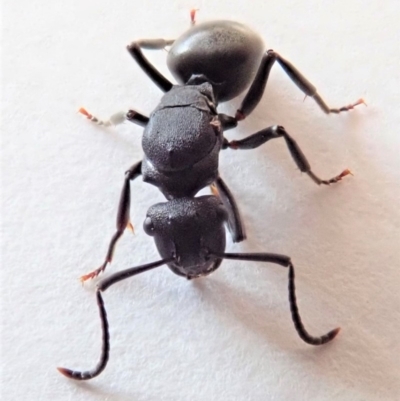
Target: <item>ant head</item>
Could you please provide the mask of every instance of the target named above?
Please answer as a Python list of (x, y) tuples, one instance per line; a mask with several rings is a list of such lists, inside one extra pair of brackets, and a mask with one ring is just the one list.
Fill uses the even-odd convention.
[(185, 275), (195, 276), (209, 269), (214, 263), (216, 258), (209, 255), (215, 253), (223, 253), (225, 246), (225, 231), (224, 224), (227, 220), (227, 212), (219, 199), (214, 196), (202, 196), (197, 198), (182, 198), (174, 199), (168, 202), (156, 204), (149, 209), (144, 224), (144, 229), (147, 234), (153, 236), (160, 255), (164, 258), (170, 258), (172, 254), (176, 260), (171, 264)]

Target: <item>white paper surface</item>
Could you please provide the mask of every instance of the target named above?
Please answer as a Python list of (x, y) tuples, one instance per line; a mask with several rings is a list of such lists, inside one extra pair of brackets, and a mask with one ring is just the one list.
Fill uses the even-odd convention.
[[(395, 1), (235, 1), (74, 1), (8, 1), (3, 2), (2, 75), (2, 221), (3, 233), (1, 279), (2, 326), (1, 331), (1, 400), (115, 400), (119, 401), (182, 400), (188, 401), (299, 400), (400, 400), (399, 331), (400, 201), (400, 101), (399, 3)], [(189, 9), (199, 7), (198, 22), (213, 19), (235, 19), (250, 25), (265, 38), (266, 48), (274, 48), (298, 67), (331, 106), (342, 106), (363, 97), (369, 103), (348, 114), (325, 116), (311, 98), (303, 102), (303, 95), (276, 64), (273, 68), (265, 95), (254, 113), (235, 130), (225, 133), (229, 139), (240, 139), (274, 123), (283, 125), (299, 144), (319, 177), (328, 178), (349, 167), (355, 175), (332, 187), (319, 187), (296, 169), (283, 140), (275, 140), (254, 151), (223, 151), (220, 160), (221, 174), (235, 195), (246, 225), (248, 241), (233, 245), (228, 237), (228, 252), (272, 252), (290, 255), (294, 263), (300, 312), (308, 330), (317, 336), (339, 325), (343, 330), (335, 341), (323, 347), (310, 347), (299, 339), (291, 321), (287, 297), (287, 270), (276, 265), (227, 261), (212, 276), (189, 283), (163, 267), (118, 284), (104, 294), (111, 332), (111, 358), (105, 371), (96, 379), (83, 383), (68, 380), (56, 371), (56, 365), (82, 370), (94, 367), (100, 352), (100, 326), (95, 299), (95, 282), (82, 287), (77, 278), (100, 265), (114, 229), (118, 200), (125, 170), (142, 157), (141, 140), (142, 129), (131, 124), (105, 129), (94, 126), (75, 112), (81, 105), (102, 118), (131, 107), (149, 115), (162, 95), (126, 52), (125, 45), (138, 38), (174, 38), (189, 27)], [(164, 198), (156, 188), (137, 180), (132, 185), (132, 218), (137, 235), (126, 233), (118, 245), (114, 260), (106, 274), (159, 259), (151, 238), (143, 232), (142, 225), (147, 208)], [(164, 52), (149, 52), (148, 57), (169, 78)], [(219, 109), (232, 115), (241, 101), (237, 99)]]

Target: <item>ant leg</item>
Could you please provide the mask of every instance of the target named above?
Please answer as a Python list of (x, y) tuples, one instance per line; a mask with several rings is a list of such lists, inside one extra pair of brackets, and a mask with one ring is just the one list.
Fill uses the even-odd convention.
[(274, 58), (268, 51), (263, 57), (260, 64), (259, 68), (253, 81), (238, 110), (236, 111), (235, 118), (238, 121), (244, 120), (256, 107), (260, 101), (263, 95), (269, 76), (270, 71), (275, 61), (275, 56)]
[(218, 115), (218, 119), (221, 124), (223, 132), (224, 131), (237, 127), (238, 123), (238, 122), (237, 118), (227, 115), (223, 113), (219, 113)]
[(142, 39), (134, 42), (127, 46), (128, 51), (142, 69), (157, 86), (164, 92), (168, 92), (172, 88), (173, 84), (160, 73), (147, 59), (144, 55), (141, 49), (159, 50), (164, 48), (173, 44), (174, 40), (156, 39)]
[(246, 239), (245, 229), (241, 218), (240, 213), (235, 200), (232, 194), (227, 186), (223, 180), (219, 176), (211, 186), (212, 193), (216, 196), (220, 198), (228, 212), (228, 227), (231, 234), (233, 242), (240, 242)]
[(97, 303), (99, 310), (102, 332), (102, 345), (100, 358), (95, 368), (91, 370), (80, 372), (61, 367), (57, 368), (59, 372), (69, 378), (77, 380), (89, 380), (99, 375), (105, 368), (109, 359), (110, 345), (109, 325), (108, 324), (107, 315), (101, 293), (113, 284), (124, 279), (160, 266), (171, 261), (172, 259), (168, 260), (164, 259), (159, 261), (129, 269), (119, 272), (100, 282), (96, 292)]
[(212, 254), (215, 256), (226, 259), (243, 260), (248, 261), (267, 262), (277, 264), (289, 268), (289, 276), (288, 274), (289, 283), (288, 287), (289, 293), (289, 303), (293, 322), (296, 330), (303, 341), (311, 345), (322, 345), (334, 339), (339, 332), (341, 328), (336, 328), (321, 336), (315, 337), (309, 334), (306, 330), (302, 322), (298, 309), (295, 291), (295, 278), (294, 267), (289, 256), (269, 253), (245, 253), (241, 254), (233, 253), (225, 253), (223, 254)]
[(259, 102), (264, 92), (271, 68), (276, 60), (289, 77), (304, 94), (313, 98), (323, 111), (327, 114), (334, 113), (338, 114), (338, 113), (351, 110), (356, 106), (361, 104), (365, 104), (364, 100), (360, 99), (353, 103), (343, 107), (337, 108), (330, 108), (319, 95), (316, 88), (288, 61), (272, 50), (268, 50), (266, 54), (263, 57), (259, 69), (253, 82), (240, 107), (237, 111), (235, 116), (238, 121), (242, 120), (245, 118), (252, 112)]
[(148, 117), (132, 109), (127, 112), (121, 112), (114, 114), (107, 120), (102, 120), (96, 117), (89, 113), (86, 109), (82, 107), (77, 111), (87, 117), (91, 121), (96, 124), (107, 127), (111, 126), (115, 126), (122, 123), (127, 120), (140, 126), (145, 127), (149, 121)]
[(197, 11), (199, 11), (198, 7), (197, 9), (191, 9), (190, 12), (190, 21), (191, 19), (190, 23), (192, 27), (193, 26), (196, 24), (196, 15)]
[(120, 197), (119, 205), (118, 209), (116, 226), (117, 230), (111, 239), (105, 259), (102, 265), (95, 270), (87, 274), (84, 275), (79, 279), (83, 282), (89, 279), (93, 279), (103, 272), (108, 264), (111, 263), (116, 243), (123, 234), (125, 228), (130, 228), (133, 232), (133, 227), (129, 219), (130, 205), (130, 181), (141, 175), (141, 166), (142, 162), (138, 162), (129, 169), (126, 173), (123, 188)]
[(146, 126), (150, 118), (132, 109), (130, 109), (126, 114), (126, 120), (131, 122), (137, 125), (144, 127)]
[(322, 110), (327, 114), (333, 113), (337, 114), (341, 112), (352, 110), (356, 106), (362, 104), (366, 104), (363, 99), (359, 99), (355, 102), (346, 106), (338, 108), (330, 108), (323, 100), (319, 95), (316, 88), (293, 66), (290, 62), (282, 57), (277, 53), (272, 50), (269, 50), (268, 53), (273, 55), (276, 59), (276, 60), (289, 77), (304, 94), (313, 98)]
[(321, 184), (328, 185), (338, 182), (344, 177), (351, 174), (350, 170), (346, 169), (336, 176), (330, 179), (326, 180), (321, 179), (311, 171), (311, 167), (305, 156), (297, 143), (286, 131), (282, 126), (273, 126), (262, 130), (242, 140), (225, 142), (225, 148), (228, 147), (234, 149), (253, 149), (262, 145), (272, 139), (283, 137), (294, 161), (301, 172), (305, 172), (316, 184), (321, 185)]

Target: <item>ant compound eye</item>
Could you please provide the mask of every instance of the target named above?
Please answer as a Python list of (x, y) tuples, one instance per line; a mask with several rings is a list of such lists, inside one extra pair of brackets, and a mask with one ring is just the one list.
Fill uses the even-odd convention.
[(144, 220), (143, 226), (145, 233), (151, 236), (153, 236), (155, 231), (153, 223), (150, 217), (146, 217), (145, 222)]

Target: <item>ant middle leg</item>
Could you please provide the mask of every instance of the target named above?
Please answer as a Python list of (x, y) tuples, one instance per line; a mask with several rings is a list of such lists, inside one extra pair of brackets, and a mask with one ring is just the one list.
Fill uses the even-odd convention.
[(102, 120), (88, 112), (85, 108), (82, 107), (77, 111), (83, 115), (92, 122), (98, 125), (107, 127), (114, 126), (121, 124), (126, 121), (129, 121), (137, 125), (145, 127), (150, 119), (146, 116), (140, 113), (135, 110), (131, 109), (127, 112), (120, 112), (114, 114), (106, 120)]
[(337, 182), (347, 175), (351, 174), (350, 170), (346, 169), (344, 170), (338, 175), (332, 178), (326, 180), (320, 178), (312, 172), (311, 167), (307, 159), (297, 143), (287, 132), (282, 126), (273, 126), (262, 130), (241, 140), (235, 141), (226, 141), (224, 145), (225, 148), (238, 149), (254, 149), (262, 145), (271, 139), (284, 138), (286, 144), (293, 159), (300, 171), (306, 173), (317, 185), (329, 185)]
[(323, 111), (327, 114), (334, 113), (338, 114), (338, 113), (351, 110), (356, 106), (361, 104), (365, 104), (364, 100), (360, 99), (353, 103), (339, 108), (330, 108), (324, 101), (318, 93), (316, 87), (308, 81), (302, 73), (292, 64), (287, 60), (282, 57), (276, 52), (269, 49), (263, 57), (255, 78), (234, 117), (239, 121), (245, 119), (255, 108), (261, 99), (267, 83), (270, 71), (275, 61), (276, 61), (300, 90), (307, 96), (312, 97)]
[(128, 228), (133, 231), (133, 227), (130, 221), (129, 213), (130, 211), (130, 181), (141, 175), (141, 166), (142, 162), (140, 161), (131, 167), (126, 173), (123, 188), (120, 197), (116, 225), (116, 231), (110, 241), (105, 260), (100, 267), (89, 273), (84, 275), (79, 279), (83, 282), (96, 277), (107, 268), (106, 267), (112, 260), (116, 244), (118, 240), (123, 234), (125, 229)]

